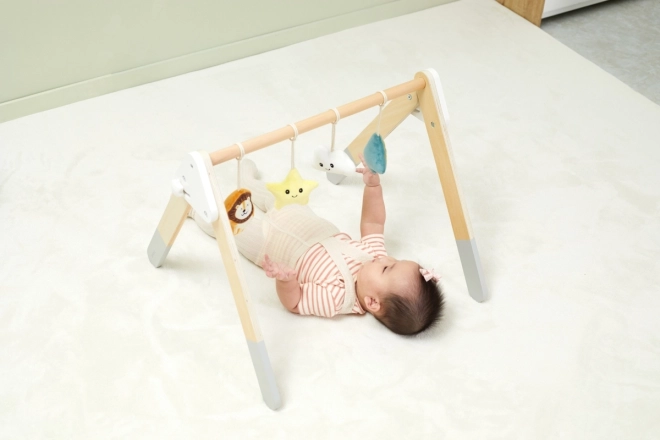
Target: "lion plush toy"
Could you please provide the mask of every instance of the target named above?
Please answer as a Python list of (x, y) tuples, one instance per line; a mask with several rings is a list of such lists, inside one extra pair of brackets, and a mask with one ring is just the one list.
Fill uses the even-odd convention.
[(251, 192), (246, 189), (237, 189), (230, 194), (225, 200), (224, 204), (231, 224), (233, 234), (236, 235), (243, 231), (244, 224), (254, 215), (253, 205), (251, 199)]

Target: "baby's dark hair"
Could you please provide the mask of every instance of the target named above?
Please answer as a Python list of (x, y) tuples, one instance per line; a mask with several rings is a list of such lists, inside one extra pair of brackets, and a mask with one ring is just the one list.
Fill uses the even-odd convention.
[(441, 319), (444, 306), (444, 295), (439, 285), (432, 280), (428, 281), (420, 274), (417, 288), (419, 294), (410, 296), (389, 295), (382, 300), (380, 313), (374, 315), (381, 323), (397, 334), (410, 336), (418, 334), (434, 326)]

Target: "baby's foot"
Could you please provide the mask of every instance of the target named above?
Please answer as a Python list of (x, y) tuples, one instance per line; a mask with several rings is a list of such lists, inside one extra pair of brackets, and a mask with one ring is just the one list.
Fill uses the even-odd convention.
[(194, 209), (190, 209), (188, 214), (188, 218), (192, 218), (196, 223), (205, 233), (214, 238), (215, 238), (215, 234), (213, 228), (211, 224), (206, 222), (201, 216), (194, 211)]
[(252, 178), (258, 180), (260, 179), (260, 174), (255, 163), (251, 160), (246, 158), (241, 161), (241, 172), (245, 177)]
[(260, 180), (260, 174), (255, 163), (251, 160), (246, 158), (241, 161), (241, 185), (252, 192), (252, 203), (263, 212), (267, 212), (274, 204), (274, 199), (271, 193), (265, 188), (265, 183)]

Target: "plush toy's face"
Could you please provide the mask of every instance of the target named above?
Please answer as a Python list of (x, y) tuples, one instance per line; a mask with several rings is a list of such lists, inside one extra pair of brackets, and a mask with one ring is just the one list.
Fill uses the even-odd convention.
[(323, 163), (324, 162), (319, 162), (319, 166), (320, 168), (325, 170), (326, 171), (333, 171), (334, 165), (332, 162), (327, 163), (329, 162)]
[(315, 158), (314, 167), (322, 171), (345, 175), (349, 175), (355, 173), (355, 165), (345, 152), (341, 150), (330, 151), (329, 149), (323, 146), (319, 146), (315, 151)]
[(314, 181), (304, 180), (296, 169), (292, 169), (284, 180), (279, 183), (267, 183), (266, 187), (275, 197), (275, 208), (279, 209), (284, 206), (290, 204), (299, 204), (303, 205), (308, 203), (310, 193), (312, 189), (316, 188), (318, 183)]
[(225, 200), (224, 204), (230, 221), (237, 224), (246, 222), (253, 214), (253, 205), (251, 199), (251, 192), (248, 190), (240, 188), (232, 192)]
[(298, 197), (298, 195), (302, 195), (304, 193), (304, 189), (301, 187), (296, 190), (296, 188), (290, 189), (288, 189), (288, 188), (284, 190), (285, 194), (285, 196), (289, 196), (293, 199)]
[(238, 220), (246, 220), (251, 216), (253, 208), (252, 203), (250, 198), (247, 198), (240, 203), (235, 206), (235, 210), (234, 217)]

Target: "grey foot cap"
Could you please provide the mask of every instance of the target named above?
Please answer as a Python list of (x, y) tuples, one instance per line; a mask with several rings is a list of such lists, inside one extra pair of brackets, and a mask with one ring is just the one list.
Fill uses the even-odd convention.
[(151, 263), (157, 268), (161, 266), (164, 262), (171, 247), (166, 245), (163, 240), (158, 230), (156, 230), (154, 234), (148, 247), (148, 256)]
[(488, 292), (486, 286), (478, 251), (476, 245), (475, 238), (468, 240), (456, 240), (459, 253), (469, 294), (475, 301), (482, 302), (488, 298)]
[(254, 342), (247, 340), (250, 353), (264, 401), (269, 408), (273, 410), (279, 409), (282, 405), (280, 394), (276, 383), (274, 374), (266, 349), (264, 341)]

